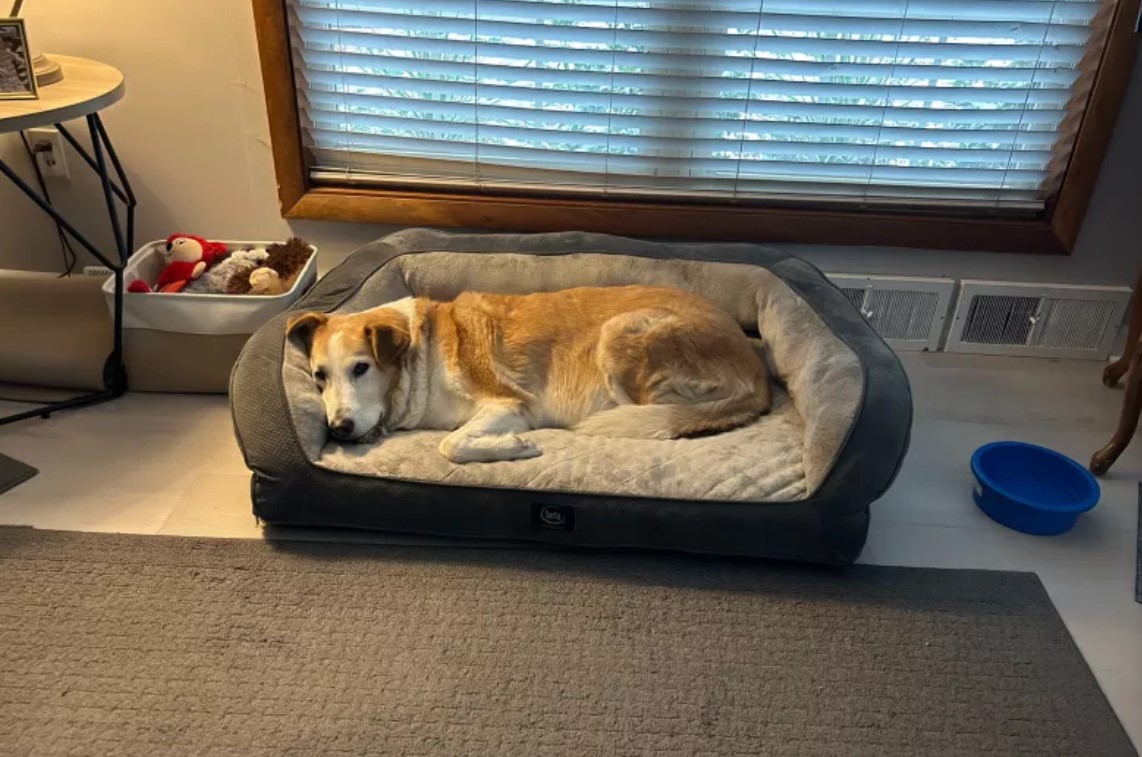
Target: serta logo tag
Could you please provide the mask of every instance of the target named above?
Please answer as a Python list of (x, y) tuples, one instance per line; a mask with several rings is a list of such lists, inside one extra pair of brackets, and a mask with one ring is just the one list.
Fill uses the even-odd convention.
[(551, 506), (543, 508), (540, 512), (540, 518), (545, 524), (553, 526), (563, 526), (566, 520), (564, 515), (557, 507)]
[(544, 505), (536, 503), (532, 507), (533, 523), (540, 527), (555, 530), (573, 530), (575, 523), (575, 511), (572, 506), (560, 505)]

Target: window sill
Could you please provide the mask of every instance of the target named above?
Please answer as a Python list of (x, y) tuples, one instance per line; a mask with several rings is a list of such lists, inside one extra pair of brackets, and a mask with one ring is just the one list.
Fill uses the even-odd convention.
[(1045, 218), (1005, 218), (990, 216), (946, 216), (870, 210), (811, 210), (796, 208), (765, 208), (717, 204), (666, 204), (650, 202), (431, 193), (375, 189), (322, 187), (307, 189), (283, 207), (284, 218), (531, 232), (578, 230), (648, 238), (681, 238), (762, 243), (810, 243), (1055, 255), (1068, 255), (1074, 241)]

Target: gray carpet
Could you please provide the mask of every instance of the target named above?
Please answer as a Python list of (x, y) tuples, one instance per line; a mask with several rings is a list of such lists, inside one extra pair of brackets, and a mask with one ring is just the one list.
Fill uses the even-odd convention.
[(465, 755), (876, 755), (1134, 755), (1131, 745), (1035, 576), (1029, 574), (863, 567), (844, 572), (680, 557), (475, 549), (406, 548), (79, 534), (0, 528), (0, 751), (6, 754)]
[(35, 468), (10, 457), (0, 454), (0, 494), (35, 476), (39, 471)]

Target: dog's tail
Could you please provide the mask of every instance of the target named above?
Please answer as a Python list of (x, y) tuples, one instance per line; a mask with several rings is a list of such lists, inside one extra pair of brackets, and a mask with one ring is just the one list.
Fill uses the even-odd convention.
[(706, 435), (730, 430), (749, 423), (769, 409), (771, 400), (767, 386), (764, 390), (717, 400), (691, 404), (625, 404), (591, 415), (572, 429), (578, 433), (626, 438), (667, 439)]

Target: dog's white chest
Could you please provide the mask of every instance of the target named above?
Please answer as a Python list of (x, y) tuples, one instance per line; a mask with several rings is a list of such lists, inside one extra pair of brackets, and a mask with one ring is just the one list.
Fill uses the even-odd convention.
[(424, 415), (418, 426), (422, 428), (452, 430), (469, 421), (474, 413), (474, 404), (471, 399), (459, 392), (455, 386), (456, 379), (446, 370), (442, 361), (435, 360), (428, 386), (428, 398)]

